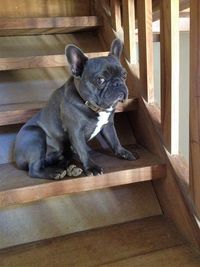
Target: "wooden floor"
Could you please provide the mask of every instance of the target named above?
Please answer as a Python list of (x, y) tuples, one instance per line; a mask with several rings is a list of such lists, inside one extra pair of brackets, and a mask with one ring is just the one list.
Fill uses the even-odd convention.
[(1, 267), (6, 267), (13, 266), (17, 267), (46, 266), (52, 267), (57, 266), (75, 266), (79, 267), (98, 266), (107, 266), (120, 267), (124, 266), (137, 267), (141, 266), (150, 267), (175, 267), (179, 266), (184, 267), (195, 267), (200, 266), (200, 254), (193, 249), (180, 235), (171, 223), (162, 216), (156, 216), (149, 218), (140, 220), (103, 228), (57, 238), (21, 246), (0, 251), (0, 257)]

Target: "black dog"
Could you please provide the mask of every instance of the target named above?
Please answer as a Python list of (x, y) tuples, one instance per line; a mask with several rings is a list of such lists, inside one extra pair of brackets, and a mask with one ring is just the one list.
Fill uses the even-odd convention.
[(122, 147), (118, 139), (113, 122), (114, 112), (118, 101), (123, 101), (127, 98), (128, 92), (125, 82), (126, 78), (126, 71), (120, 64), (119, 60), (122, 50), (122, 45), (121, 40), (117, 39), (113, 41), (109, 55), (104, 57), (88, 59), (79, 48), (73, 45), (68, 45), (65, 51), (73, 76), (60, 88), (55, 91), (44, 109), (43, 109), (31, 119), (22, 127), (17, 136), (15, 146), (15, 154), (17, 166), (21, 169), (28, 170), (31, 177), (54, 179), (62, 179), (66, 174), (66, 168), (75, 153), (83, 165), (83, 170), (86, 175), (97, 175), (102, 173), (102, 168), (96, 165), (90, 157), (87, 142), (100, 133), (118, 158), (119, 157), (128, 160), (133, 160), (137, 158), (137, 153), (133, 154)]

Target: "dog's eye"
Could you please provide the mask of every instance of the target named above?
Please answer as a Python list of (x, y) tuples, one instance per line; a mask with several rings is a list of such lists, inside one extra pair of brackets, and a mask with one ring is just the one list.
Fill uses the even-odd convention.
[(97, 79), (97, 83), (98, 85), (102, 85), (105, 81), (106, 80), (102, 77), (98, 77)]
[(127, 77), (127, 72), (126, 71), (122, 71), (122, 78), (125, 80)]

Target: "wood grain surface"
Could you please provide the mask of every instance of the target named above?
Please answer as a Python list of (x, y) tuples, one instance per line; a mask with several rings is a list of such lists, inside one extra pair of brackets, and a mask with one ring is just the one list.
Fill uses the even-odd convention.
[(39, 0), (35, 1), (25, 0), (11, 0), (3, 1), (5, 0), (0, 0), (0, 18), (13, 18), (42, 17), (73, 16), (84, 16), (91, 15), (90, 0), (80, 0), (76, 1), (70, 0)]
[[(172, 256), (167, 259), (164, 256), (161, 251), (165, 251), (165, 249), (172, 248), (185, 244), (184, 240), (170, 222), (165, 219), (161, 216), (150, 217), (150, 218), (122, 224), (95, 230), (49, 240), (39, 243), (35, 243), (28, 245), (20, 246), (15, 248), (2, 251), (0, 254), (1, 267), (16, 266), (37, 266), (38, 263), (41, 267), (46, 266), (75, 266), (79, 267), (86, 266), (101, 266), (105, 264), (111, 264), (111, 266), (160, 266), (161, 261), (160, 260), (158, 265), (151, 265), (151, 262), (158, 262), (159, 258), (164, 260), (162, 261), (166, 263), (168, 259), (168, 265), (163, 266), (183, 266), (174, 264), (172, 263), (184, 262), (188, 255), (180, 254), (184, 258), (178, 259), (178, 253), (173, 256), (173, 252), (166, 255)], [(199, 263), (200, 256), (194, 252), (190, 251), (190, 260), (193, 257)], [(128, 258), (132, 258), (132, 265), (123, 264), (123, 260), (127, 260), (127, 264), (129, 263)], [(153, 257), (153, 252), (157, 251), (161, 253)], [(139, 265), (139, 262), (144, 263), (143, 265)], [(200, 266), (196, 264), (190, 266)], [(134, 263), (134, 257), (135, 259), (136, 265)]]
[(140, 147), (136, 148), (129, 146), (127, 149), (137, 151), (140, 156), (140, 159), (135, 161), (129, 161), (116, 158), (112, 153), (105, 153), (95, 152), (93, 157), (97, 164), (103, 167), (104, 171), (104, 175), (98, 176), (82, 177), (74, 179), (66, 179), (59, 181), (52, 181), (40, 179), (36, 179), (28, 177), (26, 171), (19, 170), (12, 164), (4, 164), (0, 166), (0, 207), (16, 204), (28, 202), (41, 199), (52, 196), (56, 196), (65, 194), (98, 189), (108, 187), (116, 186), (138, 182), (162, 178), (166, 176), (165, 164), (146, 150)]
[(4, 36), (27, 35), (44, 34), (63, 33), (67, 33), (74, 32), (82, 30), (87, 30), (92, 28), (96, 28), (102, 25), (101, 18), (94, 16), (81, 16), (77, 17), (51, 17), (29, 18), (0, 18), (0, 36)]

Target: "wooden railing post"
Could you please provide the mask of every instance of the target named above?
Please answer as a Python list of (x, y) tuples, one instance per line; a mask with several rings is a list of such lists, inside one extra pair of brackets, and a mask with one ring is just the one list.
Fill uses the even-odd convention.
[(126, 59), (130, 62), (128, 63), (135, 64), (136, 62), (136, 46), (135, 27), (135, 5), (134, 0), (122, 0), (123, 8), (123, 20), (124, 40), (124, 52)]
[(189, 182), (191, 191), (196, 209), (196, 210), (200, 216), (200, 15), (199, 17), (200, 11), (200, 0), (191, 0), (190, 3), (190, 178)]
[(164, 144), (167, 150), (173, 154), (179, 154), (179, 0), (162, 0), (161, 3), (161, 12), (160, 21), (161, 25), (160, 34), (161, 58), (161, 121), (163, 137)]
[(138, 27), (139, 49), (139, 59), (140, 73), (140, 77), (142, 85), (142, 90), (143, 88), (142, 94), (146, 101), (150, 102), (154, 102), (154, 93), (153, 82), (154, 78), (153, 69), (153, 44), (152, 21), (152, 0), (141, 0), (137, 1), (137, 7)]
[(113, 29), (117, 32), (120, 30), (121, 26), (121, 9), (120, 2), (122, 1), (118, 0), (110, 0), (111, 16), (111, 20)]

